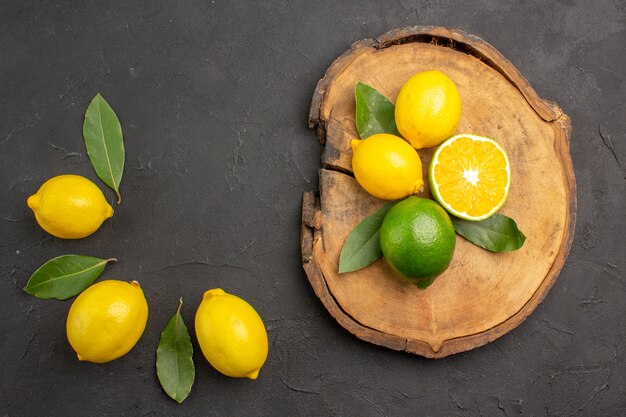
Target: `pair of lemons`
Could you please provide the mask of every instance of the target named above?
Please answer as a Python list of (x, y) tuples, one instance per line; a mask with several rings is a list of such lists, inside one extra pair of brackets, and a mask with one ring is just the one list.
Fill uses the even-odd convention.
[[(140, 338), (146, 326), (148, 315), (148, 306), (142, 289), (136, 281), (127, 282), (114, 280), (105, 280), (91, 286), (78, 296), (69, 310), (66, 325), (67, 336), (70, 344), (77, 354), (79, 360), (100, 363), (109, 362), (126, 354), (133, 348)], [(196, 313), (195, 320), (196, 336), (205, 357), (217, 370), (228, 376), (255, 379), (268, 356), (268, 340), (266, 330), (260, 316), (250, 304), (235, 295), (229, 294), (218, 288), (206, 291)]]
[(420, 191), (423, 186), (422, 165), (416, 149), (426, 148), (436, 146), (451, 136), (457, 128), (461, 113), (461, 99), (454, 82), (441, 71), (433, 70), (416, 74), (403, 85), (398, 95), (395, 106), (395, 117), (396, 127), (404, 139), (390, 134), (377, 134), (363, 140), (352, 140), (353, 159), (352, 164), (355, 177), (365, 190), (376, 197), (387, 200), (399, 199)]

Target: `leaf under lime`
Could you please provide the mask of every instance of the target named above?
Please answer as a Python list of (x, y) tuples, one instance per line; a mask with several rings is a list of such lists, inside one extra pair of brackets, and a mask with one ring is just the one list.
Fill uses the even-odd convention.
[(340, 254), (339, 267), (339, 273), (351, 272), (368, 266), (382, 256), (382, 251), (380, 247), (380, 228), (384, 218), (387, 213), (393, 206), (397, 202), (390, 202), (385, 205), (359, 223), (350, 233), (344, 243)]

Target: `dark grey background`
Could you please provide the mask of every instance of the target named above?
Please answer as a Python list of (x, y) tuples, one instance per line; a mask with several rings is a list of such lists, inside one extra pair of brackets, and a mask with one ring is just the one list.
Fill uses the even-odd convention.
[[(424, 1), (267, 1), (68, 1), (1, 1), (0, 5), (0, 298), (0, 416), (402, 416), (626, 416), (625, 272), (626, 194), (626, 5), (624, 1)], [(331, 62), (355, 41), (415, 23), (456, 27), (483, 37), (510, 59), (543, 97), (557, 101), (573, 119), (572, 153), (578, 184), (577, 234), (566, 266), (546, 300), (520, 327), (488, 346), (441, 360), (429, 360), (363, 343), (342, 329), (327, 313), (311, 289), (301, 268), (299, 248), (300, 201), (303, 191), (316, 189), (321, 149), (305, 124), (313, 88)], [(65, 338), (64, 321), (72, 301), (38, 300), (21, 291), (30, 274), (47, 259), (68, 252), (120, 258), (102, 276), (141, 282), (151, 308), (146, 332), (127, 356), (104, 366), (78, 362)], [(156, 378), (154, 362), (159, 333), (184, 297), (183, 315), (190, 327), (203, 290), (218, 286), (246, 298), (257, 308), (269, 329), (270, 356), (257, 381), (241, 380), (221, 376), (206, 363), (195, 344), (197, 375), (191, 396), (180, 406), (164, 395)], [(95, 235), (75, 242), (52, 238), (39, 228), (24, 202), (47, 178), (64, 173), (82, 174), (98, 183), (112, 202), (112, 193), (98, 181), (86, 156), (81, 131), (84, 111), (95, 92), (101, 92), (118, 113), (124, 129), (127, 158), (121, 189), (124, 201)]]

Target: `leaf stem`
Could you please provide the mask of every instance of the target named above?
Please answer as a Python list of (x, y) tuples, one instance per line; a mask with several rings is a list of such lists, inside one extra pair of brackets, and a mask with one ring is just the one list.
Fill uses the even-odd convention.
[(183, 299), (181, 295), (179, 302), (179, 306), (178, 306), (176, 314), (179, 315), (180, 313), (181, 308), (183, 304)]

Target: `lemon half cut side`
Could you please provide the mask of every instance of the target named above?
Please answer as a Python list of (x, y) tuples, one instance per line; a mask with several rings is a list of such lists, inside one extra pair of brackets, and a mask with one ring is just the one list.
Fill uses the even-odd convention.
[(509, 159), (502, 146), (492, 139), (472, 134), (463, 133), (452, 137), (448, 139), (438, 147), (434, 154), (429, 167), (429, 180), (433, 197), (451, 214), (460, 218), (472, 221), (478, 221), (486, 219), (498, 211), (506, 202), (509, 192), (511, 181), (511, 173)]

